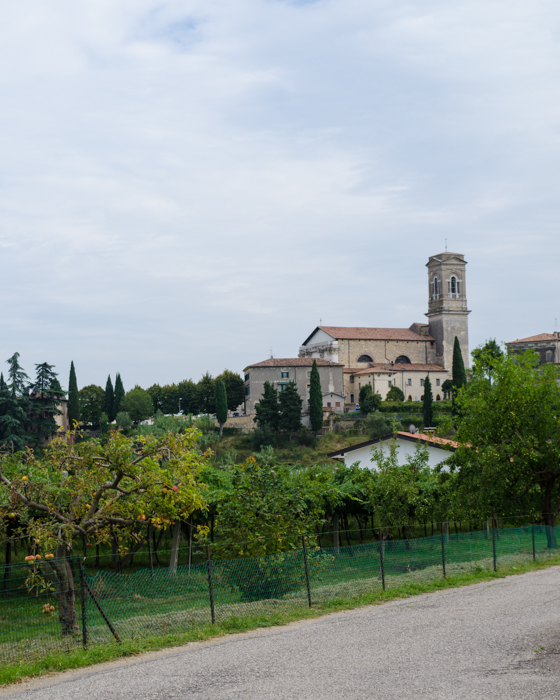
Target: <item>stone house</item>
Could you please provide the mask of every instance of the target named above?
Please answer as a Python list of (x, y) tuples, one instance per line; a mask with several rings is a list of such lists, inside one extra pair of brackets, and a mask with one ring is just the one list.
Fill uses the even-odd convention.
[(344, 369), (345, 389), (349, 405), (357, 403), (361, 387), (367, 384), (371, 386), (374, 393), (379, 393), (384, 401), (388, 392), (395, 385), (403, 391), (405, 400), (418, 401), (423, 399), (425, 378), (429, 375), (434, 401), (441, 401), (444, 397), (443, 384), (450, 374), (449, 372), (439, 365), (433, 364), (372, 364), (368, 367), (360, 370)]
[(560, 332), (544, 333), (522, 339), (518, 339), (505, 344), (509, 354), (518, 354), (528, 350), (532, 350), (538, 354), (541, 364), (549, 363), (556, 364), (560, 364)]
[[(254, 414), (255, 407), (263, 393), (265, 381), (271, 382), (279, 392), (283, 391), (290, 382), (294, 381), (298, 392), (302, 399), (302, 412), (307, 412), (309, 405), (310, 377), (314, 358), (272, 358), (247, 366), (244, 371), (245, 391), (245, 414)], [(332, 362), (318, 358), (317, 363), (323, 396), (323, 406), (337, 412), (344, 412), (343, 375), (343, 367), (342, 363)]]

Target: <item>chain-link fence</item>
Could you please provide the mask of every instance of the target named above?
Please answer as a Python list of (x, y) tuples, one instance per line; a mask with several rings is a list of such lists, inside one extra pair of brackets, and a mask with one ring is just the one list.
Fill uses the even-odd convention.
[(34, 558), (25, 562), (0, 567), (0, 662), (32, 660), (50, 652), (135, 639), (186, 632), (214, 622), (227, 626), (228, 621), (270, 619), (274, 614), (335, 600), (348, 600), (363, 594), (440, 580), (444, 577), (469, 572), (513, 567), (518, 563), (550, 558), (556, 550), (556, 527), (530, 526), (451, 533), (446, 532), (430, 537), (396, 540), (378, 532), (379, 540), (362, 544), (324, 548), (302, 538), (302, 549), (261, 557), (224, 560), (212, 559), (212, 546), (205, 547), (206, 560), (201, 563), (146, 569), (130, 573), (88, 569), (88, 560), (77, 557), (62, 560)]

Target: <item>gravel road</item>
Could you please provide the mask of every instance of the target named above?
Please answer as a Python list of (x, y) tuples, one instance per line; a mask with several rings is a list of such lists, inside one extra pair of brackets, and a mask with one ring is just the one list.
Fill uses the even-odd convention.
[(67, 673), (0, 691), (0, 697), (22, 700), (171, 700), (177, 698), (184, 700), (409, 700), (486, 700), (558, 700), (560, 696), (560, 566), (545, 570), (327, 616), (318, 619), (232, 636)]

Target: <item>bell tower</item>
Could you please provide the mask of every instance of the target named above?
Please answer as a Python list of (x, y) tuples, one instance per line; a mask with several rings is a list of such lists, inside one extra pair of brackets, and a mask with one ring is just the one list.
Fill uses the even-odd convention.
[(452, 367), (453, 348), (455, 336), (459, 338), (465, 367), (469, 367), (468, 320), (468, 313), (466, 295), (466, 262), (463, 254), (446, 252), (430, 257), (427, 264), (429, 285), (429, 300), (427, 317), (429, 321), (429, 333), (435, 340), (436, 362), (451, 373)]

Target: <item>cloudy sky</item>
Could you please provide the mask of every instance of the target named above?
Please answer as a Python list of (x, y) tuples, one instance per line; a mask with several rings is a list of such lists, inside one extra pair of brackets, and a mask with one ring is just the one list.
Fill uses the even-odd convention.
[(26, 0), (4, 4), (0, 26), (0, 360), (18, 350), (29, 374), (35, 362), (54, 362), (66, 386), (70, 361), (75, 361), (79, 385), (105, 382), (108, 373), (121, 372), (126, 387), (199, 378), (204, 371), (238, 370), (270, 356), (296, 357), (299, 345), (317, 324), (402, 327), (423, 320), (427, 305), (426, 259), (448, 247), (466, 255), (471, 348), (491, 337), (504, 341), (553, 330), (560, 311), (558, 300), (560, 141), (560, 4), (551, 0), (326, 0), (313, 2), (278, 0)]

